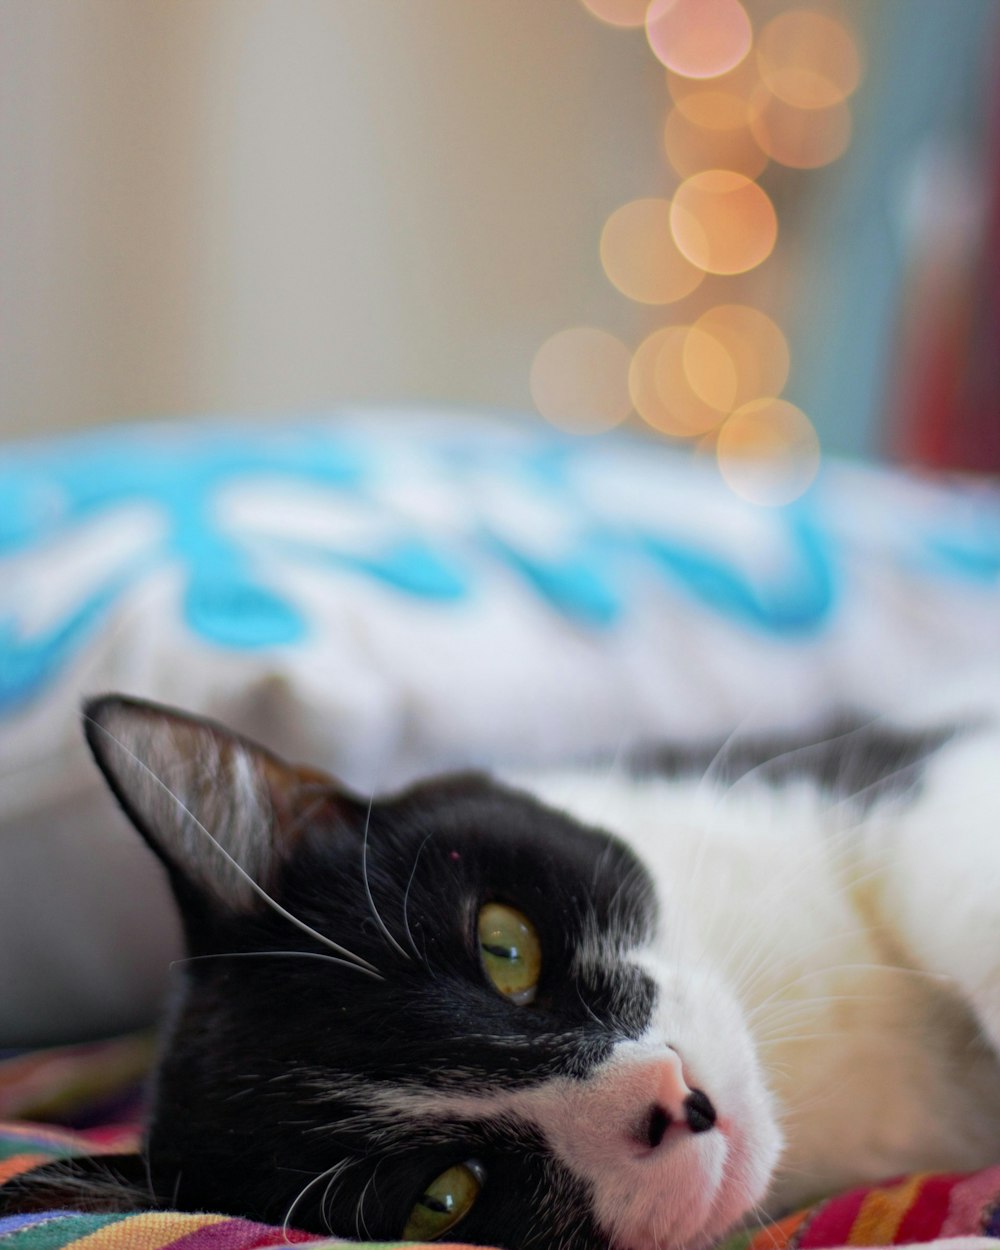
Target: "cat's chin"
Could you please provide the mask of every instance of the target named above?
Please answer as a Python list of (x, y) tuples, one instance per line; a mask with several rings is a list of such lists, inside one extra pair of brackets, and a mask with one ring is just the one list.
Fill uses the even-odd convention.
[(651, 1168), (641, 1189), (632, 1178), (632, 1194), (619, 1208), (609, 1240), (610, 1250), (698, 1250), (714, 1244), (764, 1198), (780, 1149), (780, 1133), (769, 1118), (755, 1125), (755, 1131), (748, 1135), (730, 1123), (714, 1133), (680, 1142), (669, 1157)]

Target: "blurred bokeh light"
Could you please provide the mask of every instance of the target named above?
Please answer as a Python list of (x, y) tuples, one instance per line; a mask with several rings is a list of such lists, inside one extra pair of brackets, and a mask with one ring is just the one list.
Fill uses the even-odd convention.
[(717, 454), (720, 472), (734, 493), (751, 502), (765, 506), (783, 506), (802, 495), (817, 475), (820, 457), (819, 440), (810, 421), (800, 409), (787, 401), (776, 398), (761, 398), (741, 407), (726, 420), (718, 433)]
[(621, 423), (631, 412), (629, 381), (630, 351), (622, 341), (609, 333), (595, 327), (573, 327), (554, 334), (539, 349), (534, 359), (530, 376), (531, 394), (539, 413), (558, 428), (577, 434), (592, 434), (607, 430)]
[(650, 46), (658, 59), (670, 70), (690, 78), (712, 78), (728, 71), (744, 59), (751, 47), (752, 31), (748, 14), (739, 0), (652, 0), (646, 16), (646, 31)]
[(708, 273), (727, 275), (743, 273), (759, 265), (774, 250), (777, 234), (777, 218), (771, 201), (759, 185), (744, 175), (731, 170), (711, 169), (693, 175), (684, 181), (675, 193), (670, 210), (671, 231), (679, 251), (694, 265)]
[(827, 108), (844, 100), (858, 87), (861, 76), (861, 64), (857, 43), (845, 26), (830, 16), (806, 9), (792, 9), (771, 20), (762, 30), (756, 43), (756, 59), (762, 81), (776, 97), (800, 109)]
[(669, 199), (643, 198), (624, 204), (610, 216), (601, 235), (600, 257), (608, 278), (623, 294), (638, 302), (650, 304), (668, 304), (683, 299), (697, 288), (704, 276), (704, 267), (693, 264), (677, 247), (671, 228), (671, 205)]
[(649, 0), (582, 0), (583, 5), (591, 14), (610, 25), (625, 28), (636, 28), (644, 25)]
[(692, 118), (692, 111), (675, 105), (668, 114), (664, 129), (664, 146), (671, 165), (684, 178), (710, 167), (727, 169), (755, 179), (768, 164), (768, 155), (750, 128), (748, 112), (741, 108), (735, 125), (717, 124), (732, 115), (733, 105), (740, 106), (737, 99), (718, 92), (705, 91), (702, 95), (691, 95), (687, 101), (704, 105), (697, 111), (698, 121)]
[[(696, 123), (707, 126), (716, 125), (731, 127), (745, 122), (750, 98), (761, 82), (755, 59), (749, 56), (723, 74), (707, 80), (695, 80), (673, 73), (667, 73), (668, 92), (675, 103)], [(706, 116), (705, 98), (714, 99), (706, 111), (717, 119), (711, 121)], [(724, 107), (717, 97), (724, 97)]]
[[(773, 320), (759, 309), (747, 305), (725, 304), (711, 307), (695, 321), (695, 328), (716, 341), (725, 353), (735, 379), (734, 389), (729, 411), (754, 399), (781, 394), (788, 378), (790, 363), (789, 347), (785, 336)], [(707, 398), (711, 384), (703, 369), (692, 368), (691, 384)]]
[[(0, 432), (8, 438), (182, 412), (278, 413), (401, 400), (519, 410), (531, 401), (531, 365), (545, 340), (568, 327), (597, 326), (634, 352), (654, 330), (684, 329), (682, 386), (721, 417), (752, 400), (778, 396), (800, 405), (828, 446), (842, 452), (982, 466), (997, 443), (995, 319), (999, 0), (581, 0), (549, 5), (427, 0), (427, 5), (225, 2), (200, 6), (121, 0), (25, 1), (0, 6), (0, 74), (12, 106), (0, 112), (0, 185), (4, 198), (0, 290)], [(769, 200), (778, 226), (773, 249), (741, 272), (712, 255), (710, 218), (687, 212), (684, 257), (669, 229), (694, 187), (721, 174)], [(707, 314), (734, 305), (755, 310), (788, 333), (792, 346), (744, 348)], [(538, 382), (545, 420), (603, 422), (580, 397), (594, 381), (581, 351), (565, 367), (585, 376), (558, 401)], [(717, 427), (685, 444), (714, 449)], [(734, 213), (731, 236), (756, 234)], [(624, 419), (654, 437), (635, 413)]]
[[(642, 305), (672, 306), (666, 322), (638, 342), (628, 368), (629, 401), (648, 428), (716, 457), (721, 474), (735, 492), (764, 506), (790, 502), (806, 489), (818, 470), (819, 441), (809, 416), (782, 396), (790, 375), (791, 359), (786, 335), (765, 308), (774, 307), (787, 280), (787, 263), (767, 265), (768, 279), (756, 277), (779, 247), (779, 207), (787, 202), (791, 182), (778, 180), (777, 168), (806, 172), (832, 163), (848, 150), (853, 132), (849, 98), (862, 80), (862, 57), (837, 0), (820, 9), (774, 0), (762, 6), (733, 0), (581, 0), (590, 12), (612, 26), (643, 27), (651, 50), (665, 68), (670, 101), (663, 121), (663, 151), (672, 185), (668, 194), (632, 199), (609, 215), (600, 237), (600, 259), (607, 278), (625, 297)], [(546, 390), (574, 396), (569, 407), (578, 413), (586, 408), (584, 391), (554, 380), (558, 369), (586, 372), (585, 356), (591, 341), (596, 362), (599, 340), (556, 336), (539, 352), (531, 377), (538, 410), (558, 425), (569, 418)], [(618, 343), (612, 371), (620, 369), (624, 344)], [(777, 203), (769, 188), (783, 193)]]
[(839, 158), (847, 149), (851, 135), (851, 117), (848, 105), (842, 100), (823, 108), (806, 109), (789, 104), (763, 87), (754, 97), (749, 118), (749, 128), (761, 151), (784, 166), (802, 169), (818, 168)]
[(719, 424), (722, 414), (696, 393), (688, 380), (685, 364), (685, 349), (690, 327), (673, 325), (661, 328), (646, 338), (634, 352), (629, 375), (629, 383), (632, 402), (640, 416), (651, 428), (675, 438), (692, 438), (709, 431)]

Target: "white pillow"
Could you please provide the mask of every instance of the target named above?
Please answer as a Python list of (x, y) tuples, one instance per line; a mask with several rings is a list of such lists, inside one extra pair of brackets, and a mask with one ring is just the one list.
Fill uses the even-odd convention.
[(785, 508), (761, 508), (735, 497), (709, 464), (640, 437), (563, 438), (526, 421), (411, 410), (275, 422), (197, 421), (111, 430), (6, 449), (0, 477), (0, 1045), (109, 1032), (149, 1017), (163, 992), (165, 964), (180, 950), (177, 929), (158, 867), (118, 814), (84, 751), (78, 711), (82, 696), (112, 689), (175, 703), (228, 722), (296, 761), (322, 765), (361, 791), (394, 787), (427, 770), (480, 762), (515, 764), (607, 752), (648, 737), (704, 737), (744, 726), (809, 721), (831, 703), (850, 702), (881, 710), (919, 694), (987, 684), (1000, 655), (1000, 491), (980, 483), (923, 479), (829, 462), (807, 495)]

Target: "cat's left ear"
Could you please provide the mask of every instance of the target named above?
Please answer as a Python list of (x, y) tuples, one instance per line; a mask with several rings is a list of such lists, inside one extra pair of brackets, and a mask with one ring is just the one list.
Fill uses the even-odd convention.
[(146, 701), (111, 695), (91, 701), (84, 708), (85, 733), (96, 760), (127, 815), (166, 866), (183, 911), (199, 906), (229, 914), (247, 912), (260, 902), (254, 884), (271, 893), (281, 864), (291, 855), (305, 824), (325, 806), (340, 806), (342, 800), (332, 779), (314, 770), (294, 767), (252, 742), (211, 721)]

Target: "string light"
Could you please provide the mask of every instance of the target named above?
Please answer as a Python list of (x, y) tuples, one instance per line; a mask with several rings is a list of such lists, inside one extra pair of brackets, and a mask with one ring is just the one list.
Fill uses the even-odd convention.
[(844, 26), (829, 16), (807, 9), (792, 9), (771, 20), (762, 30), (756, 45), (756, 61), (761, 80), (776, 97), (799, 109), (816, 109), (827, 108), (844, 100), (858, 87), (861, 76), (861, 64), (856, 43)]
[(772, 252), (777, 236), (777, 218), (771, 201), (757, 183), (744, 175), (731, 170), (711, 169), (692, 175), (677, 189), (670, 210), (670, 228), (678, 250), (696, 267), (708, 273), (731, 275), (745, 272), (758, 266)]
[(764, 506), (782, 506), (799, 497), (815, 478), (819, 465), (819, 441), (811, 422), (801, 410), (787, 401), (776, 398), (762, 398), (736, 410), (720, 428), (717, 441), (717, 456), (720, 472), (733, 491), (749, 501)]
[[(790, 355), (787, 340), (775, 322), (760, 310), (748, 305), (724, 304), (711, 307), (697, 319), (693, 327), (714, 339), (724, 351), (736, 379), (735, 388), (728, 411), (761, 397), (780, 395), (787, 381), (790, 364)], [(692, 370), (690, 380), (697, 392), (707, 396), (712, 382), (703, 379), (705, 373)]]
[(751, 22), (740, 0), (653, 0), (648, 9), (645, 23), (647, 38), (654, 54), (667, 68), (680, 75), (698, 79), (715, 77), (731, 69), (746, 57), (752, 42)]
[(551, 336), (537, 351), (530, 374), (530, 388), (535, 405), (542, 416), (559, 428), (573, 433), (590, 434), (606, 431), (625, 420), (632, 408), (629, 386), (630, 351), (620, 339), (598, 328), (573, 327)]
[[(707, 80), (696, 80), (672, 73), (667, 74), (667, 85), (670, 96), (677, 106), (699, 125), (717, 124), (732, 127), (745, 122), (750, 98), (761, 83), (755, 58), (747, 57), (730, 71)], [(706, 101), (721, 95), (727, 99), (726, 111), (714, 122), (705, 118)], [(713, 113), (719, 107), (717, 102), (706, 107)]]
[[(750, 178), (756, 178), (768, 164), (768, 155), (751, 131), (746, 110), (740, 110), (738, 123), (731, 126), (712, 124), (716, 118), (729, 117), (729, 101), (738, 102), (720, 93), (705, 92), (703, 100), (708, 105), (719, 104), (714, 115), (706, 108), (701, 113), (710, 122), (692, 120), (689, 112), (676, 105), (669, 112), (664, 129), (664, 147), (671, 165), (684, 178), (706, 169), (706, 165), (738, 172)], [(700, 96), (691, 96), (692, 101)]]
[(653, 429), (676, 438), (691, 438), (714, 428), (721, 422), (722, 414), (707, 403), (691, 388), (685, 372), (684, 353), (689, 327), (669, 326), (656, 331), (644, 340), (633, 355), (629, 375), (629, 385), (632, 402), (640, 416)]
[(625, 28), (635, 28), (644, 26), (649, 0), (582, 0), (583, 5), (593, 16), (610, 25)]
[(696, 265), (679, 250), (671, 229), (671, 205), (669, 199), (643, 198), (622, 205), (607, 220), (600, 241), (600, 256), (607, 277), (624, 294), (634, 301), (649, 304), (667, 304), (677, 302), (694, 291), (704, 279), (704, 267)]
[[(612, 27), (644, 29), (650, 49), (665, 68), (671, 103), (663, 128), (664, 154), (678, 181), (670, 196), (648, 197), (624, 203), (608, 217), (600, 238), (600, 257), (606, 276), (626, 298), (644, 305), (678, 308), (674, 318), (646, 337), (632, 353), (618, 338), (594, 327), (577, 327), (557, 333), (540, 347), (531, 370), (531, 393), (542, 416), (563, 428), (593, 433), (625, 420), (631, 406), (649, 427), (666, 436), (687, 440), (695, 453), (715, 455), (721, 475), (735, 493), (764, 507), (786, 504), (807, 489), (819, 466), (819, 441), (807, 414), (781, 397), (791, 369), (787, 339), (773, 319), (746, 299), (749, 279), (742, 279), (743, 302), (733, 302), (732, 279), (762, 267), (779, 244), (777, 209), (761, 183), (775, 165), (806, 171), (830, 164), (844, 154), (851, 140), (850, 98), (861, 81), (863, 69), (857, 42), (839, 15), (839, 0), (827, 0), (822, 11), (790, 2), (756, 32), (742, 0), (580, 0), (591, 14)], [(681, 306), (703, 287), (710, 303), (693, 314)]]
[(683, 347), (682, 364), (686, 383), (697, 397), (720, 416), (731, 412), (736, 405), (739, 388), (739, 379), (736, 363), (732, 354), (718, 337), (696, 324), (686, 332)]
[(838, 159), (847, 148), (851, 135), (851, 117), (848, 105), (842, 100), (823, 108), (805, 109), (790, 104), (771, 93), (766, 87), (762, 87), (753, 99), (749, 119), (749, 129), (759, 149), (777, 162), (787, 167), (803, 169), (819, 168)]

